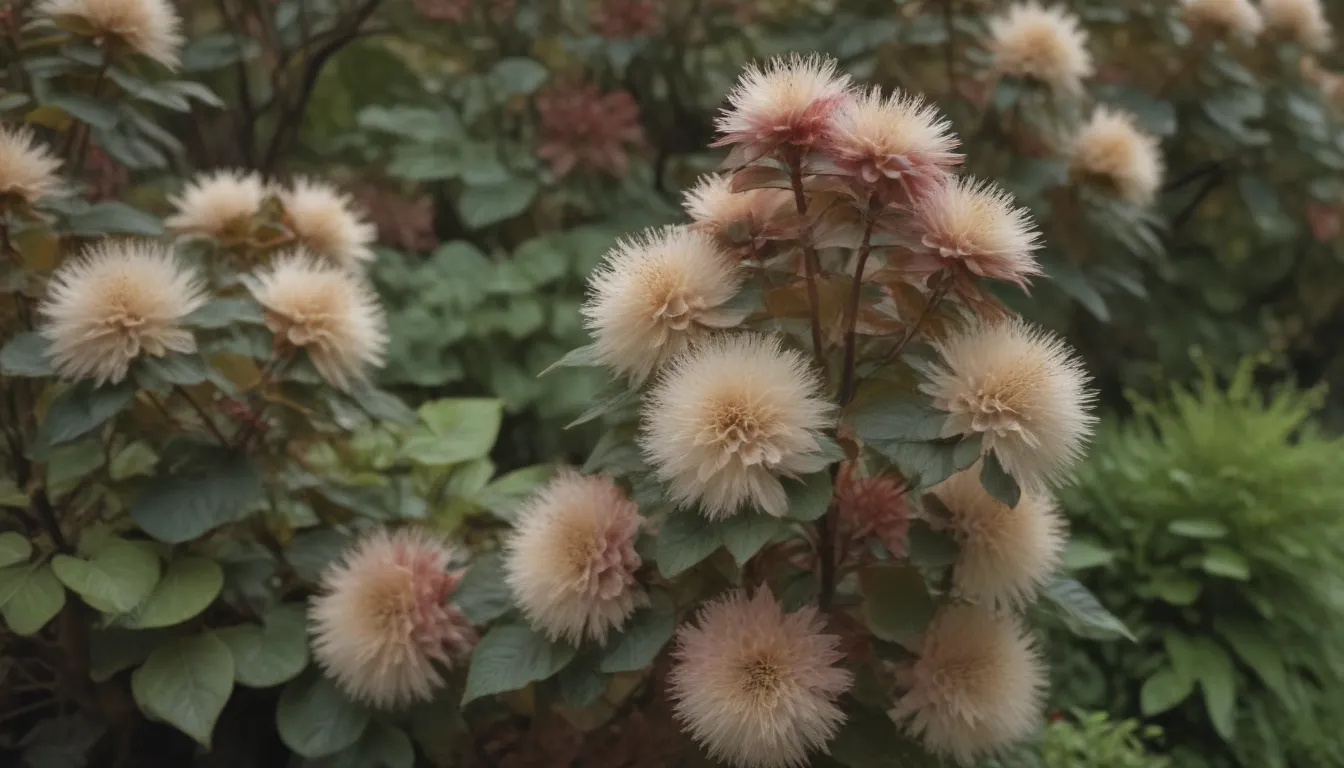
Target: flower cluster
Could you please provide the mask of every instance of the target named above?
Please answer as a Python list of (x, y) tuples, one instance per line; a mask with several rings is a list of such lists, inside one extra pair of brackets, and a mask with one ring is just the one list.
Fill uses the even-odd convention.
[(546, 90), (536, 95), (535, 102), (541, 135), (537, 156), (549, 163), (551, 171), (558, 177), (563, 177), (576, 170), (599, 173), (618, 178), (625, 177), (629, 163), (629, 150), (643, 142), (644, 133), (639, 121), (639, 109), (632, 96), (626, 91), (614, 91), (602, 94), (594, 83)]

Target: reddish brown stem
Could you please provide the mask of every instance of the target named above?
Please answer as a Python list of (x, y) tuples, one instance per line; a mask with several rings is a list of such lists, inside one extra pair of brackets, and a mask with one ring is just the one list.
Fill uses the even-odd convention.
[(817, 281), (820, 265), (819, 259), (811, 240), (811, 228), (806, 217), (808, 206), (802, 182), (802, 153), (795, 150), (789, 153), (788, 160), (792, 188), (796, 209), (800, 217), (800, 243), (803, 250), (807, 293), (811, 324), (811, 334), (814, 354), (824, 376), (828, 368), (822, 334), (820, 314), (820, 305)]

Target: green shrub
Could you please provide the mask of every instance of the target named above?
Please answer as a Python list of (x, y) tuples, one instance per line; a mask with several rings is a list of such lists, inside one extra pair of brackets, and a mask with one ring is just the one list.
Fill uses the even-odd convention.
[(1134, 720), (1113, 721), (1103, 712), (1079, 712), (1072, 717), (1056, 720), (1045, 727), (1041, 742), (1041, 755), (1045, 768), (1170, 768), (1173, 764), (1169, 758), (1150, 753), (1146, 743), (1158, 740), (1162, 734), (1161, 729), (1154, 726), (1144, 726)]
[[(1256, 392), (1253, 365), (1244, 363), (1225, 387), (1209, 376), (1192, 389), (1178, 387), (1161, 403), (1140, 402), (1134, 422), (1104, 431), (1075, 485), (1060, 494), (1074, 521), (1076, 537), (1069, 560), (1083, 579), (1137, 634), (1138, 644), (1088, 647), (1083, 653), (1102, 669), (1105, 684), (1088, 691), (1062, 677), (1064, 699), (1156, 720), (1168, 734), (1218, 762), (1229, 757), (1246, 766), (1339, 765), (1341, 738), (1327, 712), (1344, 675), (1344, 485), (1339, 473), (1344, 441), (1320, 435), (1310, 420), (1320, 393), (1287, 387), (1268, 397)], [(1312, 749), (1316, 757), (1304, 763), (1303, 749)]]

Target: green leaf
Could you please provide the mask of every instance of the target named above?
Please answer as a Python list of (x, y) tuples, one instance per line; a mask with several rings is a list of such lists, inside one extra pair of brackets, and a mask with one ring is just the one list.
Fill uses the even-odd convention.
[(17, 487), (13, 479), (0, 476), (0, 507), (9, 507), (25, 509), (31, 504), (26, 492)]
[(217, 527), (240, 519), (263, 493), (262, 477), (246, 455), (221, 448), (202, 449), (191, 465), (174, 474), (160, 475), (147, 482), (132, 503), (131, 514), (140, 528), (157, 540), (172, 544), (190, 541)]
[(722, 540), (715, 526), (707, 519), (692, 510), (677, 510), (669, 514), (658, 529), (655, 550), (655, 555), (660, 573), (666, 578), (672, 578), (704, 560), (721, 545)]
[(181, 53), (181, 71), (188, 73), (195, 73), (216, 70), (254, 57), (260, 52), (260, 47), (256, 40), (226, 33), (219, 33), (194, 39)]
[(918, 519), (911, 522), (908, 536), (909, 560), (918, 567), (934, 569), (947, 567), (956, 563), (960, 555), (960, 547), (950, 530), (934, 530), (927, 521)]
[(1168, 524), (1168, 531), (1178, 536), (1195, 539), (1220, 539), (1226, 537), (1229, 531), (1225, 525), (1215, 520), (1203, 519), (1190, 519), (1186, 520), (1176, 520)]
[(1084, 570), (1108, 565), (1115, 561), (1116, 553), (1090, 540), (1075, 537), (1069, 540), (1062, 557), (1062, 569), (1070, 571)]
[(1210, 548), (1204, 555), (1201, 561), (1201, 567), (1207, 573), (1214, 576), (1242, 581), (1249, 581), (1251, 577), (1251, 566), (1246, 557), (1239, 552), (1226, 547), (1215, 546)]
[(146, 600), (120, 622), (127, 627), (137, 629), (148, 629), (177, 625), (200, 614), (215, 600), (223, 587), (223, 571), (215, 561), (202, 557), (187, 555), (173, 559), (161, 580)]
[(31, 556), (33, 549), (31, 544), (26, 537), (16, 532), (11, 531), (0, 533), (0, 569), (27, 562)]
[(458, 211), (463, 222), (469, 229), (480, 229), (511, 218), (524, 212), (532, 202), (538, 190), (537, 182), (532, 179), (511, 179), (497, 183), (467, 187), (458, 201)]
[(598, 668), (600, 659), (597, 653), (590, 652), (580, 656), (561, 671), (556, 678), (563, 699), (566, 705), (575, 709), (583, 709), (594, 704), (605, 691), (610, 680), (610, 676), (601, 672)]
[(66, 592), (60, 581), (55, 576), (49, 564), (40, 562), (29, 565), (0, 569), (0, 605), (6, 625), (16, 634), (26, 636), (36, 633), (58, 614), (65, 604)]
[(671, 639), (676, 627), (676, 608), (667, 594), (660, 590), (651, 593), (651, 605), (636, 611), (618, 635), (608, 639), (608, 644), (600, 662), (600, 671), (607, 673), (617, 673), (642, 669), (652, 664), (656, 656)]
[(106, 104), (86, 97), (70, 94), (55, 96), (48, 100), (47, 104), (58, 107), (74, 118), (94, 128), (106, 130), (116, 125), (117, 121), (117, 115), (113, 108)]
[(502, 420), (502, 401), (488, 398), (459, 398), (431, 401), (421, 406), (418, 411), (423, 426), (415, 429), (403, 447), (404, 456), (417, 463), (428, 466), (438, 466), (457, 463), (487, 456), (494, 445)]
[(788, 497), (788, 518), (804, 522), (814, 521), (825, 515), (829, 508), (833, 494), (832, 480), (828, 471), (822, 471), (798, 479), (788, 478), (781, 479)]
[(98, 683), (107, 681), (123, 670), (139, 665), (146, 660), (159, 644), (170, 636), (162, 631), (138, 631), (114, 627), (107, 629), (92, 628), (89, 641), (90, 653), (90, 679)]
[(336, 754), (305, 762), (305, 768), (414, 768), (415, 752), (411, 739), (402, 729), (382, 721), (370, 722), (357, 743)]
[(1071, 578), (1058, 575), (1045, 587), (1044, 595), (1054, 607), (1057, 615), (1071, 632), (1078, 636), (1093, 639), (1111, 639), (1121, 636), (1135, 642), (1134, 636), (1122, 622), (1103, 607), (1097, 599), (1082, 584)]
[(496, 62), (490, 74), (491, 82), (502, 96), (534, 93), (550, 76), (546, 67), (533, 59), (522, 57), (505, 57)]
[(984, 458), (979, 478), (982, 486), (994, 498), (1011, 508), (1015, 508), (1020, 500), (1021, 496), (1021, 490), (1017, 482), (1003, 467), (997, 454), (991, 451)]
[(921, 490), (934, 486), (957, 472), (968, 468), (980, 458), (981, 436), (924, 442), (875, 442), (871, 444), (874, 449), (893, 461), (900, 472), (914, 483), (914, 490)]
[(1244, 620), (1219, 617), (1214, 620), (1214, 629), (1231, 647), (1236, 655), (1263, 681), (1265, 685), (1285, 703), (1291, 699), (1288, 672), (1281, 650), (1262, 628)]
[(133, 369), (138, 383), (145, 388), (165, 390), (175, 385), (190, 386), (205, 382), (209, 376), (204, 362), (200, 356), (193, 354), (176, 354), (163, 357), (147, 356), (138, 361)]
[(254, 688), (265, 688), (285, 683), (299, 675), (308, 665), (309, 655), (305, 607), (301, 605), (275, 605), (262, 616), (262, 624), (247, 623), (219, 630), (215, 633), (229, 646), (235, 660), (234, 675), (237, 683)]
[(787, 529), (786, 523), (782, 520), (753, 510), (740, 512), (718, 522), (715, 527), (722, 542), (739, 565), (743, 565), (771, 540)]
[(935, 603), (922, 576), (915, 567), (884, 564), (869, 566), (860, 572), (860, 587), (864, 598), (863, 609), (866, 622), (873, 634), (881, 639), (901, 643), (909, 643), (925, 630), (935, 613)]
[(1182, 574), (1174, 573), (1159, 573), (1149, 581), (1148, 586), (1152, 593), (1162, 600), (1172, 605), (1184, 606), (1193, 604), (1202, 591), (1202, 584), (1198, 581)]
[(118, 202), (103, 202), (90, 206), (87, 210), (71, 215), (67, 221), (67, 229), (70, 234), (87, 237), (109, 234), (124, 234), (156, 237), (163, 234), (163, 228), (159, 219), (137, 208)]
[(57, 396), (49, 406), (39, 430), (38, 442), (45, 446), (53, 446), (73, 440), (94, 430), (114, 417), (130, 404), (136, 389), (128, 378), (119, 384), (96, 388), (90, 380), (83, 381)]
[(846, 717), (840, 730), (829, 745), (831, 759), (847, 768), (935, 768), (941, 764), (929, 755), (915, 740), (905, 735), (884, 712), (859, 706), (856, 702), (848, 700), (844, 709)]
[(1235, 734), (1236, 708), (1236, 674), (1232, 659), (1224, 649), (1215, 642), (1206, 637), (1195, 638), (1196, 647), (1193, 660), (1196, 664), (1195, 675), (1203, 690), (1205, 707), (1216, 732), (1226, 741), (1231, 742)]
[(470, 565), (452, 596), (452, 600), (472, 623), (478, 625), (487, 624), (512, 609), (512, 593), (506, 581), (502, 555), (496, 552), (479, 555)]
[(358, 742), (369, 725), (371, 716), (368, 710), (347, 698), (332, 681), (313, 669), (288, 683), (282, 691), (276, 710), (276, 723), (282, 742), (294, 752), (303, 757), (316, 758), (335, 754)]
[(56, 576), (66, 587), (80, 595), (87, 604), (100, 611), (111, 614), (123, 614), (131, 611), (151, 594), (160, 578), (160, 562), (150, 548), (119, 539), (113, 541), (88, 560), (62, 554), (56, 555), (52, 561), (52, 568)]
[(534, 290), (550, 284), (563, 277), (568, 271), (569, 255), (563, 246), (562, 236), (552, 235), (530, 239), (519, 245), (514, 251), (510, 261), (526, 276)]
[(263, 323), (263, 317), (259, 306), (255, 300), (243, 297), (219, 297), (211, 300), (183, 319), (183, 325), (194, 328), (207, 329), (218, 329), (240, 324), (257, 325)]
[(942, 431), (949, 413), (938, 409), (909, 391), (892, 389), (888, 386), (862, 387), (844, 413), (844, 422), (852, 427), (865, 442), (881, 441), (918, 442), (936, 440), (943, 437)]
[(520, 689), (532, 682), (547, 679), (558, 672), (574, 658), (575, 648), (563, 643), (554, 643), (527, 627), (515, 625), (502, 625), (490, 630), (473, 649), (462, 704), (467, 703), (481, 697)]
[(538, 377), (544, 376), (557, 368), (572, 367), (596, 367), (601, 365), (598, 356), (596, 344), (588, 344), (571, 350), (562, 357), (541, 372)]
[(191, 637), (174, 639), (157, 648), (132, 676), (132, 693), (140, 709), (149, 717), (166, 722), (194, 739), (208, 750), (214, 725), (233, 691), (234, 660), (227, 646), (212, 633)]
[(0, 371), (9, 376), (30, 377), (42, 377), (53, 376), (55, 372), (47, 355), (48, 341), (37, 332), (25, 332), (15, 335), (0, 351)]
[(1163, 666), (1143, 683), (1140, 692), (1140, 708), (1144, 716), (1150, 717), (1169, 710), (1184, 701), (1193, 691), (1194, 681), (1178, 673), (1171, 666)]
[(121, 481), (133, 477), (150, 475), (159, 458), (151, 446), (146, 441), (137, 441), (124, 446), (113, 458), (109, 467), (110, 478), (115, 481)]
[(489, 511), (501, 520), (512, 521), (520, 504), (554, 476), (557, 467), (552, 464), (540, 464), (515, 470), (498, 477), (472, 496), (472, 500)]

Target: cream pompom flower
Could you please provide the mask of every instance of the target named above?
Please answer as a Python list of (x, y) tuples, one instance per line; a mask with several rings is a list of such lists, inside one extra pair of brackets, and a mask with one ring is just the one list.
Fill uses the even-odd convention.
[(568, 470), (553, 480), (520, 508), (514, 532), (506, 542), (506, 580), (527, 620), (553, 640), (562, 638), (576, 646), (586, 637), (604, 645), (609, 631), (621, 627), (637, 607), (648, 603), (647, 595), (633, 575), (642, 563), (633, 546), (641, 524), (638, 508), (607, 476), (584, 476)]
[(779, 517), (788, 512), (787, 494), (778, 476), (793, 476), (819, 471), (827, 465), (818, 439), (831, 422), (832, 407), (823, 399), (821, 380), (800, 352), (782, 349), (780, 338), (747, 333), (721, 336), (704, 343), (671, 362), (644, 401), (640, 445), (660, 480), (668, 482), (668, 496), (683, 506), (698, 501), (701, 513), (712, 520), (730, 516), (748, 502), (766, 514)]
[(1262, 0), (1261, 7), (1265, 28), (1277, 38), (1296, 43), (1310, 50), (1321, 51), (1329, 47), (1332, 36), (1332, 30), (1321, 0)]
[(56, 191), (60, 186), (60, 180), (56, 173), (61, 163), (46, 146), (38, 142), (30, 129), (0, 125), (0, 213), (14, 206), (21, 209), (31, 207), (42, 198)]
[(222, 170), (197, 176), (179, 194), (170, 199), (177, 211), (165, 220), (166, 227), (180, 232), (206, 235), (223, 240), (246, 236), (250, 229), (251, 220), (258, 214), (268, 194), (267, 184), (256, 173), (233, 170)]
[(1031, 600), (1059, 565), (1065, 541), (1065, 526), (1049, 495), (1032, 491), (1024, 492), (1015, 507), (1009, 507), (989, 494), (981, 485), (978, 465), (956, 474), (930, 489), (951, 514), (950, 527), (960, 546), (958, 559), (954, 568), (954, 585), (963, 596), (998, 608), (1019, 608)]
[(1101, 187), (1134, 205), (1147, 207), (1154, 202), (1161, 185), (1165, 168), (1158, 138), (1139, 130), (1134, 117), (1128, 113), (1101, 105), (1095, 108), (1090, 118), (1080, 129), (1072, 144), (1070, 161), (1073, 172), (1086, 179), (1099, 183)]
[(983, 606), (962, 605), (941, 609), (920, 639), (917, 650), (918, 658), (908, 673), (907, 691), (890, 714), (905, 723), (906, 730), (923, 741), (928, 750), (954, 759), (968, 767), (978, 758), (997, 752), (1028, 736), (1038, 726), (1047, 673), (1039, 652), (1019, 619), (1013, 614), (996, 615)]
[(838, 72), (838, 63), (833, 59), (814, 54), (806, 57), (792, 54), (769, 59), (764, 66), (749, 63), (728, 96), (729, 105), (714, 123), (721, 136), (712, 146), (739, 145), (742, 163), (751, 162), (785, 144), (803, 148), (819, 146), (826, 142), (831, 114), (845, 98), (850, 81), (849, 76)]
[(713, 330), (739, 324), (745, 313), (723, 307), (737, 293), (744, 276), (711, 235), (684, 227), (669, 227), (630, 237), (617, 243), (590, 278), (590, 295), (581, 311), (594, 338), (593, 344), (598, 361), (641, 383), (658, 367)]
[(248, 287), (263, 308), (266, 324), (276, 336), (277, 343), (306, 350), (315, 367), (326, 381), (337, 388), (348, 390), (353, 382), (366, 379), (368, 368), (381, 366), (388, 340), (384, 313), (373, 290), (356, 275), (300, 251), (286, 255), (248, 279)]
[(945, 436), (981, 434), (983, 452), (994, 454), (1002, 466), (1024, 489), (1037, 490), (1059, 481), (1081, 456), (1096, 419), (1089, 411), (1096, 394), (1086, 388), (1088, 379), (1081, 362), (1062, 340), (1017, 318), (993, 322), (975, 322), (935, 344), (943, 362), (930, 366), (922, 390), (933, 398), (936, 407), (950, 414), (944, 427)]
[(990, 20), (991, 41), (989, 46), (993, 57), (993, 69), (1001, 75), (1031, 79), (1063, 92), (1076, 93), (1081, 90), (1082, 81), (1094, 73), (1093, 59), (1087, 47), (1087, 34), (1075, 15), (1059, 7), (1046, 7), (1033, 0), (1011, 6), (1005, 13)]
[(39, 332), (50, 342), (48, 353), (59, 375), (74, 379), (93, 379), (97, 385), (124, 380), (133, 361), (141, 355), (163, 357), (171, 352), (186, 353), (196, 350), (194, 336), (181, 326), (184, 318), (205, 303), (203, 285), (194, 273), (180, 265), (171, 250), (150, 241), (116, 241), (108, 239), (86, 248), (77, 259), (62, 266), (52, 277), (45, 300), (38, 309), (43, 318)]
[(976, 276), (1005, 281), (1024, 287), (1031, 277), (1043, 274), (1034, 253), (1042, 245), (1028, 209), (1016, 206), (1013, 197), (992, 183), (978, 181), (970, 177), (958, 177), (947, 181), (930, 191), (916, 202), (913, 216), (921, 234), (923, 247), (944, 266), (963, 268)]
[(765, 188), (733, 192), (730, 177), (718, 174), (706, 174), (684, 194), (683, 207), (693, 221), (689, 228), (718, 236), (728, 235), (734, 226), (745, 226), (743, 234), (753, 238), (761, 236), (776, 217), (785, 212), (791, 201), (791, 193), (786, 190)]
[(285, 220), (301, 245), (316, 253), (331, 259), (347, 269), (355, 269), (363, 262), (371, 261), (374, 257), (372, 246), (377, 234), (376, 227), (356, 213), (352, 197), (327, 183), (298, 177), (289, 188), (279, 194)]
[(322, 577), (321, 594), (311, 600), (309, 615), (315, 659), (350, 697), (386, 709), (429, 699), (445, 681), (436, 663), (448, 667), (468, 654), (477, 639), (476, 632), (459, 608), (449, 602), (461, 579), (461, 572), (447, 571), (453, 553), (441, 542), (420, 530), (403, 529), (391, 534), (382, 529), (361, 538), (340, 562), (328, 568)]
[(60, 27), (76, 30), (80, 34), (91, 33), (115, 47), (120, 47), (155, 60), (167, 67), (176, 69), (179, 61), (179, 53), (184, 41), (181, 31), (181, 19), (170, 0), (40, 0), (35, 12)]
[(837, 165), (853, 174), (888, 202), (905, 205), (920, 197), (927, 188), (942, 182), (950, 169), (962, 162), (963, 156), (954, 151), (960, 140), (951, 132), (951, 124), (939, 114), (935, 106), (924, 101), (922, 97), (898, 91), (884, 97), (878, 87), (866, 91), (852, 94), (841, 103), (832, 115), (827, 151)]
[(1216, 38), (1223, 38), (1234, 35), (1238, 35), (1248, 38), (1254, 38), (1263, 30), (1264, 22), (1259, 12), (1250, 0), (1183, 0), (1183, 19), (1196, 32)]
[(740, 589), (701, 608), (696, 625), (686, 624), (678, 631), (674, 666), (668, 677), (675, 715), (692, 737), (709, 751), (710, 757), (740, 768), (805, 767), (809, 751), (827, 751), (826, 744), (834, 736), (845, 717), (835, 701), (852, 685), (852, 675), (835, 665), (842, 659), (839, 636), (824, 634), (824, 620), (811, 605), (786, 615), (768, 589), (760, 588), (751, 599)]

